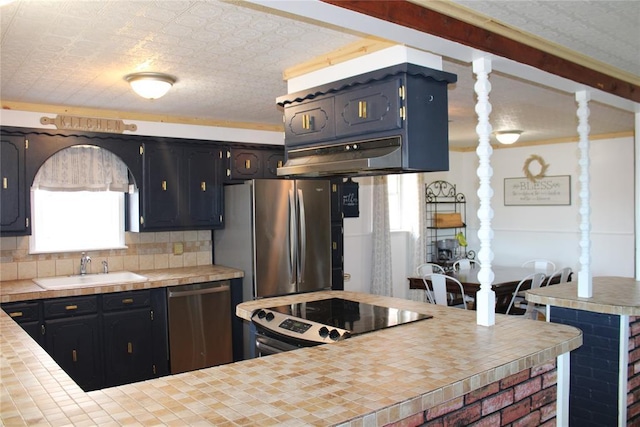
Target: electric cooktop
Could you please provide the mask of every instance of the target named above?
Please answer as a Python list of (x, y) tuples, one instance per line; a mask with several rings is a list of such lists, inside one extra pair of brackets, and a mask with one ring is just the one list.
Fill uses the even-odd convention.
[(252, 320), (259, 330), (269, 331), (283, 337), (287, 337), (300, 341), (306, 341), (314, 343), (330, 343), (356, 335), (430, 318), (433, 316), (402, 309), (384, 307), (338, 298), (327, 299), (261, 309), (253, 313)]

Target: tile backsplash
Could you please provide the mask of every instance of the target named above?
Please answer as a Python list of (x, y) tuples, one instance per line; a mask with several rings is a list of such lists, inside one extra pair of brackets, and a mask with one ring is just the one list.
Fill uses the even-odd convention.
[[(87, 251), (92, 260), (87, 273), (102, 273), (102, 261), (107, 260), (110, 271), (136, 271), (208, 265), (212, 265), (212, 233), (209, 229), (200, 231), (188, 231), (137, 233), (129, 232), (125, 234), (126, 249)], [(38, 277), (60, 276), (79, 273), (81, 252), (37, 254), (29, 254), (29, 236), (0, 237), (0, 280), (32, 279)], [(173, 254), (176, 248), (178, 254)]]

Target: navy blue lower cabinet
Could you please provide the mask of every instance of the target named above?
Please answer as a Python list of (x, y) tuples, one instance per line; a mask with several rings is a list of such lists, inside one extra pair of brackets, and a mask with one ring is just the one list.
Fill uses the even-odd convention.
[(103, 372), (101, 348), (101, 338), (99, 332), (99, 322), (97, 313), (82, 316), (45, 320), (46, 336), (46, 350), (61, 368), (85, 391), (89, 391), (101, 388), (103, 381)]
[(551, 306), (551, 322), (575, 326), (583, 331), (583, 345), (570, 353), (570, 379), (569, 420), (571, 426), (582, 427), (591, 427), (614, 426), (618, 425), (618, 402), (621, 397), (626, 403), (626, 396), (619, 397), (619, 387), (620, 321), (620, 316)]

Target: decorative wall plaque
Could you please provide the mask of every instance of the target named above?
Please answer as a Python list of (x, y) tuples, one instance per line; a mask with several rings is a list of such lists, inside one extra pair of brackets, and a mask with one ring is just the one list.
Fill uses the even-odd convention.
[(87, 131), (96, 132), (122, 133), (124, 131), (137, 131), (137, 125), (133, 124), (126, 124), (122, 121), (123, 120), (74, 116), (62, 115), (58, 115), (54, 118), (42, 117), (39, 122), (44, 125), (55, 125), (58, 129)]
[(542, 177), (532, 180), (528, 177), (518, 178), (504, 178), (504, 202), (505, 206), (540, 205), (571, 205), (571, 178), (569, 174), (565, 176), (548, 176)]

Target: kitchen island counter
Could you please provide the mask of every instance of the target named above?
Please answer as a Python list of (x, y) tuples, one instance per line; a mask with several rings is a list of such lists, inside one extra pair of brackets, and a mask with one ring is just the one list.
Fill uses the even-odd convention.
[(354, 337), (337, 343), (304, 349), (86, 393), (76, 386), (39, 345), (4, 313), (0, 312), (0, 330), (2, 389), (1, 421), (4, 425), (61, 424), (88, 425), (212, 425), (221, 426), (244, 425), (384, 425), (402, 420), (517, 373), (547, 363), (553, 363), (556, 357), (580, 346), (582, 341), (581, 331), (573, 327), (498, 315), (494, 327), (476, 326), (474, 312), (387, 297), (340, 291), (325, 291), (241, 303), (235, 313), (247, 320), (254, 309), (288, 303), (335, 297), (417, 311), (435, 316), (430, 319)]
[(0, 302), (3, 303), (20, 301), (83, 295), (89, 295), (173, 286), (241, 278), (245, 275), (241, 270), (224, 266), (214, 265), (138, 271), (135, 272), (146, 277), (147, 281), (139, 282), (91, 286), (83, 286), (69, 287), (64, 289), (48, 290), (41, 287), (32, 280), (28, 279), (20, 280), (0, 281)]
[(527, 292), (527, 300), (547, 306), (547, 315), (550, 322), (578, 327), (583, 331), (583, 345), (570, 355), (570, 384), (571, 394), (569, 418), (570, 425), (640, 425), (640, 398), (638, 392), (640, 381), (640, 354), (638, 350), (640, 335), (640, 281), (627, 277), (592, 277), (592, 298), (578, 297), (578, 282), (573, 282), (545, 287)]

